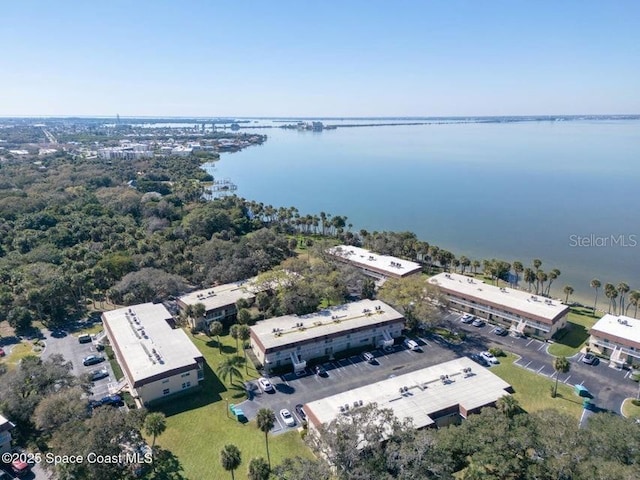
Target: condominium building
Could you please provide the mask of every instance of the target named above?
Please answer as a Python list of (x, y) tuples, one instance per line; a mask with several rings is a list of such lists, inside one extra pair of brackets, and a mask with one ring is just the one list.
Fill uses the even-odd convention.
[(307, 361), (323, 358), (329, 358), (340, 352), (369, 346), (376, 347), (393, 345), (395, 339), (401, 335), (404, 324), (403, 316), (387, 304), (377, 300), (363, 300), (323, 310), (319, 312), (302, 316), (289, 315), (261, 321), (251, 327), (251, 349), (267, 371), (290, 366), (295, 371), (305, 370)]
[(565, 326), (569, 307), (559, 301), (537, 296), (527, 292), (511, 288), (494, 286), (463, 275), (452, 273), (442, 273), (430, 278), (429, 282), (439, 287), (441, 292), (446, 296), (451, 305), (460, 310), (503, 324), (512, 331), (521, 334), (530, 334), (546, 338), (551, 338), (555, 332)]
[(640, 320), (622, 315), (618, 316), (610, 314), (606, 314), (589, 330), (590, 336), (588, 344), (591, 351), (610, 358), (611, 365), (619, 367), (636, 362), (640, 364)]
[(206, 310), (203, 318), (196, 318), (188, 317), (191, 327), (200, 329), (205, 327), (213, 321), (219, 321), (225, 324), (229, 324), (233, 322), (237, 313), (236, 303), (242, 299), (250, 301), (254, 299), (255, 295), (252, 289), (250, 280), (221, 285), (202, 290), (195, 291), (180, 297), (177, 302), (180, 311), (184, 313), (190, 305), (192, 307), (198, 304), (202, 304)]
[(183, 392), (197, 386), (204, 378), (204, 358), (182, 329), (172, 329), (173, 318), (162, 304), (145, 303), (102, 313), (102, 319), (108, 339), (118, 362), (122, 368), (126, 383), (134, 398), (141, 404), (145, 405), (177, 393)]
[(14, 424), (4, 417), (5, 416), (0, 415), (0, 454), (6, 453), (11, 451), (11, 440), (12, 442), (11, 430), (16, 427)]
[(466, 357), (457, 359), (373, 383), (309, 403), (304, 406), (310, 429), (317, 429), (324, 424), (328, 424), (341, 415), (370, 404), (375, 404), (382, 409), (391, 409), (399, 421), (411, 419), (415, 428), (440, 427), (455, 423), (488, 406), (495, 405), (498, 399), (513, 392), (512, 386), (488, 370)]
[(421, 267), (418, 263), (386, 255), (380, 255), (365, 249), (353, 246), (343, 245), (330, 248), (327, 252), (335, 259), (353, 266), (359, 269), (365, 274), (377, 279), (392, 278), (401, 278), (416, 274), (421, 272)]

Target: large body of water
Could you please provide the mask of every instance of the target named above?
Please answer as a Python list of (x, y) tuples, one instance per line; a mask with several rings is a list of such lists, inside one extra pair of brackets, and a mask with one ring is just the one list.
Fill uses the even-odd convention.
[(623, 281), (640, 290), (640, 127), (640, 120), (579, 120), (546, 122), (444, 124), (436, 125), (342, 128), (317, 133), (276, 129), (254, 130), (269, 136), (263, 145), (223, 156), (211, 171), (216, 178), (229, 178), (238, 185), (239, 196), (277, 206), (296, 206), (301, 214), (325, 212), (347, 216), (354, 229), (412, 231), (421, 239), (472, 259), (497, 258), (529, 264), (533, 258), (542, 258), (545, 272), (557, 267), (562, 273), (551, 292), (559, 297), (565, 284), (573, 285), (577, 299), (592, 303), (593, 293), (588, 284), (593, 277), (616, 284)]

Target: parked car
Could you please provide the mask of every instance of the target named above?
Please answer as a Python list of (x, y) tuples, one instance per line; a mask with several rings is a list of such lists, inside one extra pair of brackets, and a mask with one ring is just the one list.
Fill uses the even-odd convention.
[(494, 355), (487, 351), (484, 351), (479, 354), (485, 359), (485, 360), (491, 364), (498, 364), (499, 362), (497, 358)]
[(258, 381), (259, 385), (264, 392), (274, 392), (275, 390), (273, 386), (270, 381), (266, 378), (265, 377), (261, 377)]
[(96, 355), (89, 355), (83, 359), (83, 365), (86, 366), (94, 365), (102, 362), (106, 359), (102, 356)]
[(467, 324), (469, 324), (473, 322), (475, 318), (473, 315), (466, 313), (461, 317), (461, 322)]
[(92, 371), (90, 375), (91, 382), (92, 381), (96, 381), (105, 378), (109, 376), (109, 371), (105, 368), (101, 368), (103, 369), (97, 369)]
[(283, 409), (281, 410), (280, 411), (280, 415), (284, 422), (286, 426), (291, 427), (295, 426), (296, 423), (295, 420), (291, 414), (288, 409)]
[(105, 350), (105, 346), (104, 345), (100, 343), (96, 343), (95, 346), (96, 350), (99, 351), (103, 351)]
[(0, 348), (0, 357), (4, 357), (5, 356), (5, 352), (3, 348)]
[(587, 353), (586, 353), (582, 359), (582, 362), (588, 365), (596, 365), (599, 361), (598, 357), (594, 354), (589, 352)]
[(508, 333), (506, 329), (502, 327), (498, 326), (494, 331), (494, 334), (500, 336), (506, 336)]
[(373, 363), (375, 360), (375, 356), (370, 352), (363, 352), (362, 355), (363, 360), (364, 360), (369, 363)]
[(302, 421), (307, 421), (307, 417), (302, 404), (298, 404), (295, 406), (295, 410), (298, 415)]
[(122, 398), (118, 395), (108, 395), (110, 396), (103, 397), (100, 401), (101, 405), (108, 405), (116, 407), (124, 406), (124, 402)]
[(79, 343), (83, 344), (92, 342), (92, 339), (90, 335), (88, 334), (83, 334), (78, 337), (78, 339)]
[(405, 339), (403, 343), (405, 346), (411, 350), (415, 351), (420, 349), (420, 347), (418, 343), (414, 340), (408, 338), (406, 339)]
[(323, 366), (319, 365), (318, 364), (315, 368), (315, 371), (316, 375), (323, 377), (329, 376), (326, 370)]
[(478, 354), (471, 354), (470, 357), (471, 359), (482, 366), (486, 367), (490, 366), (490, 363), (482, 356)]
[(8, 473), (4, 471), (0, 470), (0, 480), (12, 480), (15, 478), (12, 476)]
[(22, 477), (27, 475), (31, 471), (31, 466), (27, 463), (23, 461), (19, 460), (14, 460), (10, 465), (12, 473), (18, 477)]
[(485, 321), (479, 318), (475, 318), (472, 323), (473, 326), (476, 327), (482, 327), (486, 325)]

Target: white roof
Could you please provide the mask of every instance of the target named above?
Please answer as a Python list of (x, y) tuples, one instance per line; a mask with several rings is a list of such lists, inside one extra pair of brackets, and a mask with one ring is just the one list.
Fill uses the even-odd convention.
[(162, 304), (146, 303), (103, 313), (103, 321), (106, 329), (110, 332), (122, 359), (126, 363), (123, 367), (129, 374), (134, 386), (154, 377), (162, 378), (162, 374), (166, 374), (172, 370), (196, 365), (196, 359), (202, 358), (202, 355), (182, 329), (172, 329), (167, 320), (171, 320), (172, 316)]
[(384, 255), (380, 255), (365, 249), (353, 246), (344, 245), (340, 245), (327, 250), (330, 254), (340, 257), (349, 262), (357, 263), (365, 267), (368, 267), (390, 275), (407, 275), (416, 272), (421, 271), (421, 267), (418, 263), (391, 256)]
[(592, 333), (599, 332), (627, 340), (636, 344), (640, 345), (640, 320), (626, 316), (616, 316), (611, 314), (607, 314), (596, 322), (592, 329)]
[(494, 286), (466, 276), (454, 273), (441, 273), (430, 278), (428, 282), (467, 297), (472, 297), (480, 301), (504, 307), (508, 311), (520, 312), (537, 317), (546, 323), (551, 323), (556, 319), (569, 310), (569, 307), (558, 301), (539, 296), (533, 295), (531, 293), (511, 288)]
[[(309, 403), (305, 407), (305, 412), (323, 425), (335, 419), (347, 405), (352, 409), (355, 403), (364, 405), (375, 403), (381, 408), (390, 408), (400, 421), (411, 418), (415, 427), (420, 428), (433, 424), (436, 420), (431, 416), (448, 408), (459, 406), (468, 411), (491, 404), (503, 396), (508, 395), (509, 384), (486, 369), (465, 356), (454, 360), (384, 380)], [(449, 376), (448, 381), (442, 381), (441, 376)], [(463, 369), (470, 369), (470, 373), (463, 373)], [(406, 387), (408, 391), (399, 391)]]
[(257, 337), (265, 350), (276, 347), (293, 344), (323, 336), (366, 326), (373, 326), (394, 320), (403, 321), (403, 316), (397, 311), (380, 300), (362, 300), (360, 301), (329, 308), (316, 313), (302, 316), (288, 315), (260, 321), (250, 328), (255, 337)]
[(250, 289), (250, 279), (244, 281), (221, 285), (202, 290), (195, 291), (180, 297), (178, 300), (186, 305), (194, 305), (200, 303), (205, 306), (206, 311), (208, 311), (234, 304), (241, 299), (250, 299), (254, 297), (254, 293)]

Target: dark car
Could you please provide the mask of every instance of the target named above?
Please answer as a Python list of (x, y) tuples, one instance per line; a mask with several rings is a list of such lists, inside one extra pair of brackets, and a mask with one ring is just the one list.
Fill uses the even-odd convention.
[(83, 334), (78, 337), (78, 342), (82, 344), (89, 343), (93, 342), (92, 341), (92, 339), (90, 335), (88, 334)]
[(582, 358), (582, 362), (588, 365), (596, 365), (599, 361), (598, 357), (594, 354), (589, 352), (590, 353), (586, 353), (584, 357)]
[(490, 365), (488, 361), (485, 358), (478, 354), (471, 354), (470, 357), (471, 359), (482, 366), (487, 367)]
[(303, 422), (305, 422), (307, 421), (307, 417), (305, 412), (304, 411), (303, 406), (302, 404), (298, 404), (295, 406), (295, 410), (298, 415)]
[(506, 336), (508, 332), (507, 331), (505, 328), (499, 326), (494, 330), (494, 334), (500, 336)]
[(108, 395), (110, 396), (103, 397), (100, 401), (101, 405), (108, 405), (116, 407), (124, 406), (124, 402), (122, 398), (118, 395)]
[(0, 470), (0, 480), (12, 480), (15, 478), (12, 476), (8, 473), (4, 471)]
[(83, 359), (83, 365), (86, 366), (94, 365), (102, 362), (106, 359), (102, 356), (94, 355), (89, 355)]
[(326, 370), (323, 366), (319, 365), (318, 364), (315, 368), (315, 371), (316, 375), (323, 377), (329, 376)]

